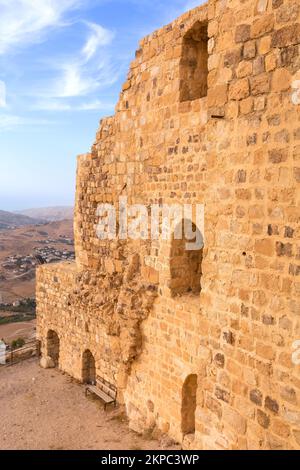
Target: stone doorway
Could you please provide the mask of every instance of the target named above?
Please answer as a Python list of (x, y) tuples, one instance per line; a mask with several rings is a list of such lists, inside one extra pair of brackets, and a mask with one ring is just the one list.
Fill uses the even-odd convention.
[(58, 336), (56, 332), (52, 330), (49, 330), (47, 336), (47, 356), (49, 356), (53, 361), (56, 367), (60, 366), (59, 365), (60, 343), (60, 341)]
[(95, 360), (93, 355), (90, 350), (86, 350), (83, 354), (82, 363), (82, 379), (83, 383), (88, 384), (95, 385), (96, 383), (96, 371)]
[(181, 420), (181, 429), (183, 436), (195, 434), (195, 415), (197, 403), (197, 375), (193, 374), (187, 377), (184, 383), (182, 390), (182, 397)]

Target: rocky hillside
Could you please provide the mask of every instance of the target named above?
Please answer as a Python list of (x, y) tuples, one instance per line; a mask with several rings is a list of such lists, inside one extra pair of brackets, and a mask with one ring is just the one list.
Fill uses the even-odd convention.
[(20, 227), (30, 225), (35, 225), (44, 223), (43, 219), (37, 218), (33, 218), (22, 214), (18, 214), (0, 210), (0, 229), (8, 229), (12, 227)]
[(74, 209), (70, 206), (56, 206), (58, 207), (37, 208), (29, 209), (22, 211), (18, 211), (17, 214), (24, 215), (33, 218), (40, 219), (47, 222), (50, 222), (66, 220), (73, 220), (73, 213)]

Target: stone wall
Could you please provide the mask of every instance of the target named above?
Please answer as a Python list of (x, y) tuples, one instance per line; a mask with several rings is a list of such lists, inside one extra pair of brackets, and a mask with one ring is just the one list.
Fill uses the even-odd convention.
[[(58, 334), (60, 341), (59, 367), (78, 379), (83, 380), (82, 361), (84, 351), (89, 350), (95, 357), (97, 373), (118, 387), (120, 401), (125, 403), (131, 427), (139, 432), (154, 430), (167, 433), (186, 448), (203, 449), (300, 449), (300, 366), (292, 363), (292, 343), (300, 338), (300, 255), (299, 234), (300, 130), (298, 101), (293, 98), (293, 84), (300, 79), (300, 3), (296, 0), (210, 0), (207, 4), (191, 11), (142, 40), (121, 93), (115, 116), (102, 121), (91, 153), (78, 157), (75, 221), (76, 263), (40, 267), (37, 278), (38, 328), (43, 354), (47, 356), (47, 334), (51, 329)], [(174, 292), (174, 245), (172, 241), (102, 241), (96, 236), (98, 203), (112, 203), (118, 208), (119, 196), (126, 196), (129, 203), (153, 204), (200, 203), (205, 204), (205, 244), (199, 260), (201, 273), (199, 289), (186, 290), (186, 278), (175, 277), (178, 290)], [(202, 74), (200, 88), (194, 79), (200, 69), (207, 73), (207, 97)], [(208, 52), (206, 72), (205, 45)]]

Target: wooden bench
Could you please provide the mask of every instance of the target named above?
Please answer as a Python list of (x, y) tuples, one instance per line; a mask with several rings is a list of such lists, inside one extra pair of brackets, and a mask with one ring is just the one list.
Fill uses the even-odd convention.
[(95, 385), (90, 385), (86, 386), (85, 393), (87, 397), (88, 393), (92, 394), (100, 398), (104, 403), (104, 410), (106, 410), (107, 405), (112, 404), (114, 404), (115, 407), (117, 403), (117, 391), (116, 387), (111, 384), (104, 379), (100, 377), (97, 377)]

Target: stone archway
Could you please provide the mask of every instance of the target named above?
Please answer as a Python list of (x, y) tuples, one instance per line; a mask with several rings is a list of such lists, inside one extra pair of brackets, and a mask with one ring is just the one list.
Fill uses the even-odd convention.
[(53, 330), (49, 330), (47, 336), (47, 356), (49, 356), (53, 361), (55, 365), (55, 368), (59, 366), (60, 346), (60, 341), (57, 333)]
[(85, 350), (82, 357), (82, 382), (86, 384), (96, 384), (96, 370), (95, 359), (93, 355), (90, 350)]
[(181, 430), (184, 436), (196, 433), (195, 432), (195, 415), (197, 404), (197, 393), (198, 379), (196, 374), (190, 374), (186, 379), (183, 385), (182, 392), (181, 422)]

